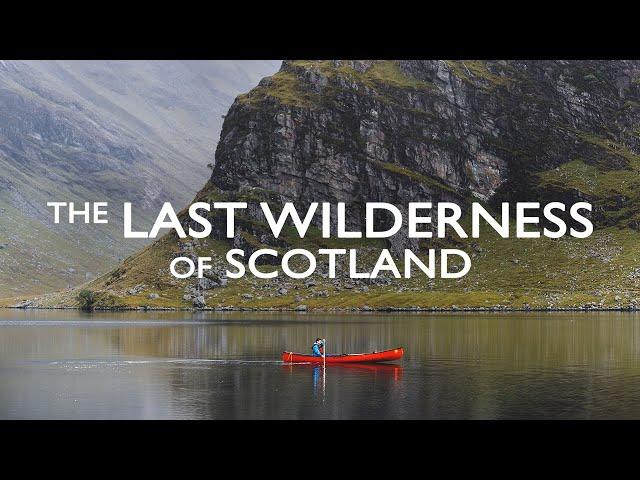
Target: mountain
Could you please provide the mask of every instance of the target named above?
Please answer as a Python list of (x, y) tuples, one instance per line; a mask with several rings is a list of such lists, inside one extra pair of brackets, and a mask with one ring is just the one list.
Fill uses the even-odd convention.
[[(211, 177), (195, 200), (246, 200), (253, 205), (240, 220), (241, 227), (232, 242), (222, 241), (223, 220), (213, 213), (214, 235), (206, 240), (179, 240), (171, 233), (128, 259), (119, 268), (88, 285), (98, 292), (102, 306), (200, 306), (246, 308), (596, 308), (636, 306), (640, 277), (638, 232), (640, 212), (640, 62), (636, 61), (286, 61), (275, 75), (264, 78), (254, 90), (237, 97), (224, 120)], [(406, 241), (401, 234), (389, 241), (323, 240), (317, 230), (302, 241), (288, 231), (277, 241), (270, 236), (256, 201), (270, 201), (275, 208), (288, 200), (301, 207), (313, 201), (347, 202), (348, 226), (362, 228), (366, 201), (386, 201), (405, 208), (409, 201), (453, 201), (466, 206), (477, 200), (492, 208), (502, 201), (591, 201), (596, 232), (588, 239), (503, 239), (488, 230), (478, 239)], [(407, 246), (420, 251), (452, 244), (467, 251), (472, 258), (471, 272), (462, 279), (429, 279), (418, 275), (408, 280), (350, 280), (344, 268), (339, 279), (327, 279), (325, 266), (310, 280), (259, 280), (248, 276), (235, 282), (224, 278), (224, 254), (232, 245), (250, 251), (268, 245), (281, 251), (295, 245), (310, 248), (356, 245), (364, 252), (361, 261), (367, 264), (383, 246), (396, 251)], [(216, 264), (211, 277), (199, 282), (172, 279), (166, 266), (176, 255), (213, 256)], [(70, 298), (52, 297), (45, 302), (65, 304)]]
[[(1, 61), (0, 66), (0, 282), (0, 297), (57, 290), (83, 282), (113, 268), (121, 260), (145, 243), (122, 239), (122, 201), (133, 201), (140, 223), (147, 222), (165, 200), (186, 205), (211, 171), (207, 168), (218, 139), (223, 115), (238, 94), (253, 87), (260, 78), (277, 70), (277, 61)], [(52, 210), (46, 207), (47, 201), (109, 201), (112, 221), (108, 226), (53, 224)]]

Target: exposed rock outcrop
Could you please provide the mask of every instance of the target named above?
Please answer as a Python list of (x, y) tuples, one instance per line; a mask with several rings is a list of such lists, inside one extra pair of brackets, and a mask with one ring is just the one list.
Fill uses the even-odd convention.
[[(257, 88), (237, 99), (225, 119), (210, 184), (222, 192), (257, 197), (272, 195), (303, 205), (312, 201), (345, 202), (362, 208), (350, 209), (349, 226), (362, 227), (365, 201), (387, 201), (401, 206), (416, 200), (435, 201), (478, 198), (492, 201), (532, 199), (543, 194), (549, 200), (554, 198), (594, 197), (599, 220), (606, 221), (612, 192), (576, 191), (551, 178), (542, 186), (538, 173), (551, 171), (574, 160), (602, 171), (632, 170), (638, 162), (639, 138), (640, 62), (485, 61), (285, 61), (279, 73), (263, 80)], [(635, 218), (636, 212), (629, 212), (628, 222)]]

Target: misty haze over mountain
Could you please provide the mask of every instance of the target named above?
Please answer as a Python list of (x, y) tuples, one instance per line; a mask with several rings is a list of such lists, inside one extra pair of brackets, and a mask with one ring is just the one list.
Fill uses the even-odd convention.
[(46, 201), (109, 201), (111, 219), (121, 216), (122, 201), (133, 201), (139, 220), (146, 221), (156, 214), (161, 203), (168, 200), (178, 206), (186, 205), (210, 174), (207, 164), (212, 162), (224, 115), (237, 95), (254, 87), (261, 78), (277, 71), (280, 61), (0, 61), (0, 248), (0, 296), (45, 292), (80, 283), (111, 267), (142, 244), (123, 240), (121, 223), (117, 219), (106, 226), (53, 224), (51, 210), (46, 207)]

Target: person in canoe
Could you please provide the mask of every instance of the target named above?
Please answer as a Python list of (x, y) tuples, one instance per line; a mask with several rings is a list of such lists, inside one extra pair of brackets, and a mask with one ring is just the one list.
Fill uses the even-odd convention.
[(321, 338), (317, 338), (314, 343), (312, 347), (312, 356), (317, 357), (322, 357), (323, 355), (323, 348), (324, 346), (323, 341)]

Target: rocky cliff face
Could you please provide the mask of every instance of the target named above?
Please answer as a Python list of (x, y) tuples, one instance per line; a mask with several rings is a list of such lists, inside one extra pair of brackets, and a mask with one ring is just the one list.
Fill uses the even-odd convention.
[[(262, 81), (259, 86), (233, 103), (224, 123), (211, 183), (224, 192), (263, 190), (296, 202), (325, 201), (361, 204), (367, 201), (387, 201), (401, 205), (411, 201), (471, 197), (493, 201), (537, 198), (543, 185), (539, 175), (573, 161), (599, 172), (633, 170), (638, 160), (640, 109), (640, 62), (478, 61), (286, 61), (279, 73)], [(572, 195), (608, 198), (614, 192), (578, 191), (549, 175), (542, 196)], [(356, 213), (351, 223), (359, 225), (363, 216)], [(608, 204), (599, 205), (602, 220)], [(633, 222), (636, 212), (628, 212)]]
[[(575, 201), (583, 198), (593, 203), (596, 232), (588, 239), (502, 239), (490, 233), (477, 240), (454, 241), (472, 257), (472, 271), (462, 279), (432, 281), (417, 277), (407, 280), (352, 281), (344, 272), (333, 281), (322, 271), (309, 281), (243, 279), (229, 282), (219, 276), (225, 269), (224, 255), (231, 245), (224, 238), (223, 218), (213, 217), (214, 233), (211, 239), (180, 241), (171, 234), (126, 261), (122, 266), (91, 285), (110, 299), (105, 305), (195, 306), (258, 308), (500, 308), (613, 307), (639, 306), (640, 275), (636, 263), (640, 250), (637, 234), (640, 216), (640, 61), (287, 61), (280, 71), (236, 99), (225, 118), (210, 180), (195, 198), (202, 201), (245, 200), (251, 207), (240, 216), (238, 233), (231, 244), (248, 252), (266, 245), (284, 249), (295, 244), (310, 248), (328, 245), (316, 234), (302, 240), (284, 233), (276, 242), (270, 235), (256, 202), (267, 200), (276, 208), (289, 200), (300, 206), (313, 202), (347, 202), (350, 227), (362, 228), (365, 201), (386, 201), (404, 207), (409, 201), (455, 201), (463, 206), (476, 199), (491, 204), (503, 201)], [(178, 255), (214, 257), (214, 271), (210, 279), (177, 281), (168, 274), (167, 264)], [(408, 246), (400, 233), (390, 245), (362, 244), (360, 250), (437, 247), (436, 242)]]

